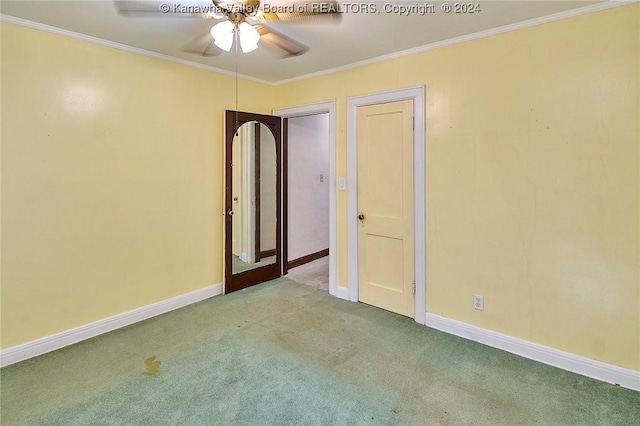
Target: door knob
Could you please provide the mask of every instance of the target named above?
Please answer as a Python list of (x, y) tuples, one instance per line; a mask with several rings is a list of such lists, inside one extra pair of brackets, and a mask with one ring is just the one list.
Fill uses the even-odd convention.
[(229, 209), (227, 213), (229, 216), (233, 216), (234, 212), (232, 209)]
[(365, 217), (363, 214), (359, 214), (358, 219), (362, 221), (366, 218)]

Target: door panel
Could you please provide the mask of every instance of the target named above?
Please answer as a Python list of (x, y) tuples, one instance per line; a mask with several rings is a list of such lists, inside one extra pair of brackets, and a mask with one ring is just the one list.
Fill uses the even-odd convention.
[(242, 112), (226, 111), (225, 218), (225, 294), (281, 276), (281, 210), (280, 206), (281, 174), (280, 152), (281, 140), (281, 129), (279, 117)]
[(407, 316), (414, 317), (413, 281), (414, 277), (413, 208), (413, 132), (412, 128), (413, 102), (408, 100), (390, 103), (359, 107), (357, 114), (358, 192), (358, 211), (362, 218), (358, 222), (358, 255), (359, 301)]

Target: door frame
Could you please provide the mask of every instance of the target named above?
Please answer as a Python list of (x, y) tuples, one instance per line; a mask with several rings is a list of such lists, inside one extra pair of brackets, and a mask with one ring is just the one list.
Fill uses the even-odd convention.
[(254, 124), (254, 156), (253, 160), (254, 164), (254, 186), (253, 190), (255, 203), (254, 204), (254, 214), (253, 218), (254, 228), (254, 248), (253, 246), (254, 254), (254, 261), (255, 263), (259, 262), (261, 258), (260, 243), (261, 230), (260, 223), (260, 199), (261, 201), (260, 192), (260, 155), (261, 143), (260, 138), (261, 130), (259, 122)]
[(415, 293), (414, 297), (415, 309), (414, 317), (415, 321), (421, 324), (425, 324), (426, 304), (426, 249), (425, 150), (426, 139), (425, 114), (425, 86), (420, 86), (407, 88), (347, 98), (347, 206), (348, 266), (348, 291), (349, 301), (358, 302), (359, 287), (358, 280), (358, 251), (357, 160), (357, 107), (407, 100), (413, 100), (414, 116), (413, 148), (414, 188), (414, 267)]
[[(272, 115), (279, 116), (284, 119), (327, 113), (329, 116), (329, 294), (346, 299), (347, 295), (346, 289), (337, 286), (337, 235), (336, 180), (336, 100), (275, 109), (272, 111)], [(283, 192), (286, 182), (284, 175), (286, 171), (283, 163)], [(283, 220), (287, 220), (286, 205), (283, 208)], [(283, 234), (283, 244), (285, 244), (287, 235)], [(283, 258), (283, 265), (289, 259)], [(283, 232), (287, 226), (286, 222), (283, 227)], [(286, 136), (284, 134), (282, 140), (285, 140)], [(283, 159), (286, 155), (283, 151)], [(283, 202), (286, 202), (284, 195)]]

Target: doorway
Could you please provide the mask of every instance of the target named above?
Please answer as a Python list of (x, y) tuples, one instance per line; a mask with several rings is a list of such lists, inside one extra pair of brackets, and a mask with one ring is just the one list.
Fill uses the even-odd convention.
[(283, 182), (284, 227), (283, 240), (283, 274), (293, 280), (325, 291), (329, 291), (329, 218), (330, 214), (329, 203), (329, 113), (322, 113), (283, 119), (283, 168), (285, 175)]
[[(425, 131), (424, 86), (348, 98), (347, 103), (347, 211), (349, 299), (355, 301), (385, 300), (395, 293), (412, 296), (413, 309), (405, 310), (403, 314), (414, 317), (415, 321), (424, 324), (426, 310), (425, 183)], [(365, 210), (369, 207), (368, 198), (384, 197), (383, 193), (390, 190), (390, 181), (384, 179), (396, 169), (378, 171), (379, 182), (367, 181), (360, 183), (359, 161), (367, 157), (364, 143), (359, 138), (359, 133), (365, 132), (362, 122), (362, 107), (379, 105), (382, 111), (370, 110), (373, 133), (381, 133), (386, 125), (396, 127), (393, 133), (406, 132), (398, 128), (409, 125), (411, 134), (408, 149), (402, 144), (394, 149), (396, 154), (400, 151), (404, 168), (410, 167), (412, 175), (409, 184), (402, 182), (402, 188), (409, 186), (412, 200), (404, 196), (392, 203), (378, 198), (370, 216)], [(384, 112), (386, 104), (401, 103), (409, 100), (413, 110), (411, 115), (393, 123), (395, 112)], [(362, 278), (387, 295), (377, 295), (360, 288), (362, 283), (361, 277), (364, 273)], [(399, 239), (397, 229), (403, 227), (412, 222), (411, 236), (404, 233)], [(381, 194), (375, 191), (367, 194), (366, 186), (372, 184), (385, 187)], [(396, 220), (389, 220), (395, 215), (397, 220), (398, 204), (404, 204), (401, 225)], [(367, 234), (383, 236), (379, 241), (367, 241)], [(412, 155), (408, 166), (404, 159), (409, 151)], [(370, 160), (379, 162), (379, 154), (369, 156)], [(414, 250), (406, 250), (406, 244), (412, 245)], [(396, 173), (394, 178), (402, 177), (402, 173)], [(384, 145), (376, 151), (384, 152)], [(358, 231), (361, 227), (365, 229), (364, 233)], [(412, 259), (400, 258), (409, 255)], [(399, 251), (403, 256), (396, 256)]]
[[(336, 101), (328, 101), (319, 103), (276, 109), (272, 113), (285, 119), (297, 117), (301, 117), (318, 114), (328, 114), (329, 164), (328, 182), (329, 200), (329, 254), (328, 258), (329, 268), (329, 294), (348, 300), (348, 293), (346, 288), (337, 286), (337, 234), (336, 185), (336, 166), (335, 162), (336, 150)], [(283, 209), (283, 215), (286, 215), (286, 209)]]

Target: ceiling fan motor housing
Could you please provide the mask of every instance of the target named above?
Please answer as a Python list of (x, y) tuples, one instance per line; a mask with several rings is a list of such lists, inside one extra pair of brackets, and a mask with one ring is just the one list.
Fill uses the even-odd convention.
[(227, 10), (231, 20), (231, 15), (253, 16), (258, 12), (260, 5), (260, 0), (248, 0), (226, 1), (220, 1), (212, 0), (215, 6), (222, 8)]

